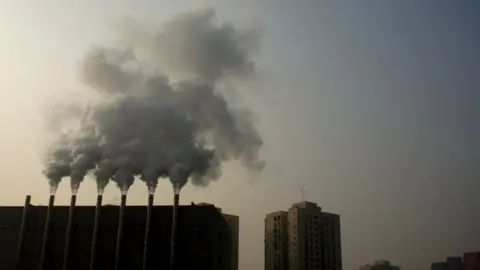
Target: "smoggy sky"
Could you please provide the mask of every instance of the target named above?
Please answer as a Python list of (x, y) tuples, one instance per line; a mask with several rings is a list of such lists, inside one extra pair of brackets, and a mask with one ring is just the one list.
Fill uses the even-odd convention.
[[(406, 269), (426, 269), (430, 263), (467, 251), (480, 250), (480, 227), (478, 192), (480, 188), (480, 87), (480, 33), (480, 5), (471, 1), (309, 1), (177, 1), (75, 0), (24, 1), (2, 0), (0, 6), (0, 118), (2, 125), (0, 136), (0, 204), (22, 204), (26, 193), (31, 193), (35, 204), (45, 204), (48, 196), (48, 185), (42, 174), (41, 154), (45, 144), (44, 119), (47, 109), (58, 101), (81, 98), (82, 88), (78, 78), (78, 63), (90, 46), (113, 40), (112, 31), (126, 16), (159, 24), (182, 12), (207, 5), (215, 7), (219, 18), (235, 22), (242, 27), (260, 26), (264, 34), (256, 79), (243, 85), (251, 89), (241, 98), (256, 114), (265, 143), (261, 155), (269, 163), (258, 179), (253, 179), (238, 165), (230, 164), (225, 167), (223, 177), (205, 189), (186, 185), (181, 203), (205, 201), (217, 204), (227, 212), (241, 216), (240, 270), (263, 270), (263, 223), (265, 213), (287, 208), (301, 199), (301, 187), (307, 190), (306, 199), (320, 204), (324, 210), (341, 214), (344, 269), (351, 269), (378, 259), (388, 259)], [(94, 181), (88, 178), (79, 189), (79, 204), (93, 204), (96, 193)], [(147, 188), (138, 180), (129, 191), (128, 204), (146, 204)], [(171, 203), (171, 189), (168, 181), (160, 181), (155, 200), (157, 204)], [(63, 181), (59, 187), (57, 204), (67, 204), (69, 195), (69, 181)], [(106, 203), (117, 203), (119, 190), (111, 183), (106, 190)]]

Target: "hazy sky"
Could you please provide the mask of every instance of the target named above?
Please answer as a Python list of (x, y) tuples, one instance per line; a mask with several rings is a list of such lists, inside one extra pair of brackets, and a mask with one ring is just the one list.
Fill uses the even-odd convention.
[[(344, 269), (349, 270), (377, 259), (388, 259), (406, 269), (427, 269), (430, 263), (467, 251), (480, 250), (480, 202), (478, 198), (480, 187), (480, 49), (480, 4), (475, 1), (326, 1), (303, 0), (293, 1), (200, 1), (54, 0), (38, 1), (0, 0), (0, 120), (2, 124), (0, 135), (0, 204), (22, 204), (26, 193), (33, 194), (33, 204), (45, 204), (48, 194), (48, 185), (41, 173), (40, 155), (45, 137), (43, 124), (46, 108), (65, 93), (82, 91), (78, 78), (78, 62), (91, 46), (111, 39), (111, 28), (125, 16), (160, 23), (180, 12), (207, 5), (215, 6), (219, 18), (236, 22), (241, 26), (260, 25), (264, 31), (261, 55), (258, 60), (259, 76), (245, 96), (259, 119), (258, 126), (266, 143), (261, 154), (269, 164), (260, 177), (253, 180), (237, 165), (228, 165), (222, 178), (205, 189), (186, 186), (181, 203), (204, 201), (215, 203), (225, 211), (241, 216), (240, 270), (263, 270), (263, 223), (265, 213), (287, 208), (301, 198), (301, 186), (308, 190), (307, 199), (319, 203), (324, 209), (341, 215)], [(96, 193), (94, 181), (88, 178), (79, 190), (80, 204), (93, 204)], [(142, 182), (132, 186), (128, 204), (145, 203), (147, 191)], [(156, 204), (171, 202), (171, 186), (164, 180), (157, 191)], [(68, 182), (64, 181), (60, 186), (57, 204), (67, 204), (69, 195)], [(106, 201), (112, 203), (118, 201), (119, 191), (111, 183), (106, 192)]]

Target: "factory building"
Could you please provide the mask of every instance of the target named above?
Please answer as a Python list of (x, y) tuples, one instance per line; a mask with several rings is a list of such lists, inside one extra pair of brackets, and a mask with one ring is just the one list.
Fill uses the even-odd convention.
[(222, 214), (226, 219), (229, 225), (229, 229), (231, 237), (232, 244), (231, 255), (231, 270), (238, 270), (239, 262), (239, 217), (235, 215), (226, 214)]
[[(232, 243), (231, 256), (231, 261), (232, 265), (230, 269), (233, 270), (238, 270), (239, 262), (239, 216), (228, 214), (223, 213), (221, 208), (215, 208), (220, 212), (227, 221), (229, 227), (230, 235)], [(214, 206), (213, 204), (205, 203), (200, 203), (197, 205), (203, 205), (203, 206), (207, 205)]]
[[(176, 249), (176, 269), (230, 270), (232, 266), (232, 240), (229, 224), (226, 219), (213, 205), (189, 205), (179, 207), (178, 216)], [(147, 269), (169, 269), (171, 244), (172, 206), (152, 206), (149, 242), (145, 241), (146, 216), (147, 206), (127, 206), (124, 213), (123, 232), (121, 238), (120, 263), (121, 269), (141, 269), (144, 262), (144, 244), (148, 243), (148, 256), (146, 260)], [(27, 207), (0, 207), (0, 270), (20, 269), (39, 269), (47, 206), (35, 206), (28, 204)], [(72, 222), (70, 243), (68, 254), (68, 269), (90, 269), (95, 206), (76, 206)], [(117, 234), (119, 223), (119, 206), (106, 205), (101, 208), (99, 217), (98, 234), (95, 252), (94, 269), (115, 269)], [(69, 212), (69, 206), (54, 206), (52, 210), (47, 244), (45, 251), (45, 261), (43, 269), (53, 270), (62, 269)], [(23, 208), (27, 209), (24, 221), (22, 226)], [(19, 242), (23, 243), (19, 253)]]

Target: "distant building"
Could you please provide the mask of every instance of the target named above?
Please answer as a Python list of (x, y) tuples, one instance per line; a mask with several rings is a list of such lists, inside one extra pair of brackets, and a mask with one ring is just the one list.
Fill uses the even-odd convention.
[[(177, 257), (178, 269), (232, 270), (232, 248), (229, 224), (216, 208), (209, 206), (179, 206), (178, 218)], [(38, 269), (47, 206), (31, 206), (27, 214), (23, 248), (20, 255), (21, 263), (19, 268), (15, 268), (16, 252), (23, 207), (0, 207), (0, 269), (10, 269), (25, 270)], [(142, 264), (146, 218), (146, 206), (127, 206), (125, 210), (124, 230), (121, 254), (121, 263), (122, 269), (142, 269)], [(90, 255), (95, 207), (91, 206), (76, 206), (73, 222), (69, 261), (69, 270), (82, 270), (89, 269)], [(169, 269), (171, 224), (172, 220), (172, 206), (154, 206), (152, 212), (149, 257), (149, 269)], [(102, 207), (100, 219), (96, 258), (96, 269), (113, 269), (117, 237), (119, 207), (107, 205)], [(48, 245), (46, 252), (46, 270), (57, 270), (61, 269), (64, 252), (65, 237), (69, 208), (68, 206), (55, 206), (53, 210)]]
[(372, 265), (368, 264), (366, 265), (362, 265), (364, 266), (359, 267), (359, 270), (372, 270)]
[(462, 257), (448, 257), (446, 263), (447, 261), (447, 270), (461, 270), (463, 269), (462, 262)]
[(467, 252), (469, 253), (464, 253), (463, 258), (463, 269), (466, 270), (480, 270), (480, 252)]
[(431, 264), (430, 270), (447, 270), (448, 268), (448, 266), (447, 262), (436, 262)]
[(393, 265), (388, 261), (384, 260), (380, 260), (375, 262), (373, 263), (375, 264), (368, 264), (360, 267), (359, 269), (362, 270), (398, 270), (401, 268), (398, 266)]
[(431, 270), (461, 270), (463, 269), (462, 264), (462, 258), (460, 257), (448, 257), (446, 261), (442, 262), (438, 262), (434, 263), (431, 264)]
[(265, 270), (342, 270), (340, 222), (339, 215), (323, 212), (321, 208), (315, 203), (306, 201), (294, 204), (288, 211), (281, 211), (268, 214), (265, 219)]
[(480, 270), (480, 252), (467, 252), (469, 253), (464, 253), (463, 257), (449, 257), (443, 262), (437, 262), (431, 264), (431, 270)]

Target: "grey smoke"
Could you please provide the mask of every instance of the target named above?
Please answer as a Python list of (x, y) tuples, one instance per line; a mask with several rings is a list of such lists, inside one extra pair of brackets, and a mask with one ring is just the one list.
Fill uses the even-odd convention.
[(214, 10), (206, 10), (208, 11), (184, 14), (179, 16), (155, 33), (151, 43), (152, 49), (155, 51), (154, 58), (156, 62), (180, 73), (186, 73), (193, 74), (212, 82), (225, 76), (231, 73), (244, 75), (252, 73), (254, 69), (254, 62), (247, 57), (252, 44), (255, 44), (258, 37), (256, 31), (238, 31), (230, 24), (226, 24), (216, 25), (212, 23), (215, 18), (215, 14)]
[(260, 171), (266, 164), (257, 156), (263, 142), (253, 124), (251, 111), (231, 108), (217, 86), (225, 78), (235, 76), (246, 78), (255, 71), (251, 53), (252, 44), (258, 44), (258, 36), (255, 31), (239, 31), (229, 24), (216, 23), (213, 9), (182, 14), (154, 31), (148, 31), (132, 23), (123, 36), (123, 43), (115, 47), (96, 47), (86, 55), (81, 68), (81, 81), (95, 91), (100, 98), (88, 108), (77, 131), (61, 135), (51, 148), (44, 172), (52, 186), (57, 186), (63, 177), (71, 176), (72, 192), (76, 190), (88, 171), (94, 170), (100, 194), (111, 179), (125, 194), (137, 175), (147, 184), (150, 193), (154, 192), (159, 177), (169, 177), (173, 184), (184, 185), (189, 178), (194, 185), (205, 186), (220, 177), (222, 162), (237, 159), (249, 170)]
[(59, 183), (63, 177), (69, 176), (71, 172), (70, 165), (72, 161), (72, 151), (69, 136), (65, 135), (60, 136), (50, 148), (49, 151), (49, 158), (47, 162), (43, 171), (44, 175), (49, 179), (50, 191), (51, 195), (55, 193)]
[(169, 178), (173, 186), (175, 193), (181, 192), (180, 191), (180, 190), (187, 182), (187, 180), (189, 176), (192, 172), (192, 166), (191, 166), (184, 164), (179, 163), (174, 165), (173, 166), (169, 172)]

